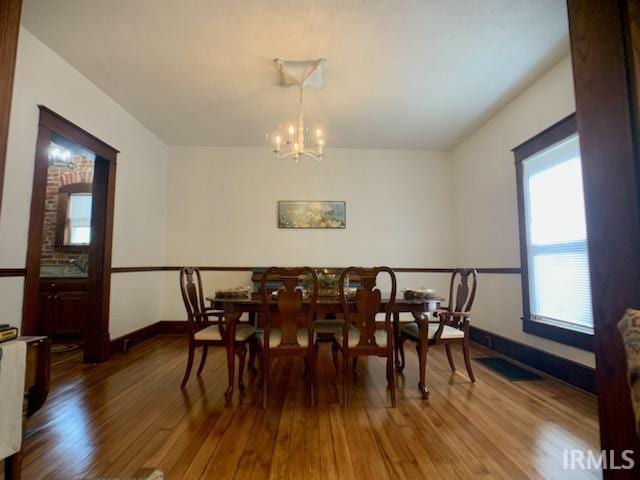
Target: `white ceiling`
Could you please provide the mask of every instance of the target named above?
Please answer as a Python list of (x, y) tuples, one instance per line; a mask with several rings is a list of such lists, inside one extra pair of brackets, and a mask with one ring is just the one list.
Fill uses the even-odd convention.
[(307, 127), (324, 126), (329, 147), (431, 149), (450, 149), (544, 71), (569, 53), (565, 0), (151, 0), (26, 0), (23, 9), (23, 25), (91, 80), (169, 145), (265, 145), (265, 133), (296, 118), (297, 91), (277, 86), (278, 75), (272, 60), (327, 58), (325, 90), (308, 90), (305, 97)]

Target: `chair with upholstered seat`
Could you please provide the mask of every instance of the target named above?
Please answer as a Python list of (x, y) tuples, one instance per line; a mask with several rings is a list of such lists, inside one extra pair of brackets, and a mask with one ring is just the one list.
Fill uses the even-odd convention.
[[(348, 399), (349, 360), (357, 361), (359, 356), (374, 356), (386, 358), (386, 367), (388, 386), (390, 393), (392, 406), (395, 407), (395, 373), (393, 367), (393, 336), (391, 322), (391, 318), (395, 304), (396, 290), (396, 277), (392, 270), (387, 267), (364, 268), (358, 267), (349, 267), (342, 272), (339, 283), (341, 301), (345, 317), (342, 332), (337, 340), (342, 353), (343, 371), (343, 386), (342, 405), (347, 406)], [(391, 280), (391, 291), (384, 310), (385, 314), (384, 322), (376, 322), (376, 316), (380, 311), (382, 304), (382, 296), (380, 291), (376, 286), (378, 275), (383, 272), (388, 273)], [(357, 288), (354, 299), (347, 298), (344, 285), (344, 278), (352, 273), (359, 275), (361, 285)]]
[[(243, 378), (244, 368), (247, 346), (251, 349), (252, 354), (256, 353), (259, 347), (256, 335), (256, 329), (252, 325), (232, 322), (235, 330), (235, 339), (229, 346), (227, 340), (231, 332), (229, 326), (224, 318), (224, 311), (205, 307), (200, 270), (194, 267), (183, 267), (180, 272), (180, 285), (183, 301), (187, 312), (189, 328), (189, 350), (186, 370), (181, 384), (181, 388), (186, 385), (192, 368), (196, 347), (202, 347), (202, 352), (197, 374), (200, 375), (206, 362), (208, 347), (228, 347), (228, 352), (229, 386), (233, 386), (234, 362), (234, 354), (239, 356), (239, 373), (238, 384), (240, 391), (244, 391)], [(230, 389), (224, 394), (228, 403), (230, 399)]]
[(452, 371), (456, 370), (451, 351), (451, 346), (458, 344), (462, 347), (467, 372), (471, 381), (476, 382), (471, 366), (469, 350), (469, 321), (477, 287), (477, 273), (475, 269), (457, 269), (452, 272), (449, 296), (449, 306), (430, 313), (414, 314), (416, 321), (401, 326), (399, 347), (401, 362), (398, 370), (403, 371), (405, 364), (404, 342), (408, 340), (416, 342), (419, 360), (420, 377), (419, 388), (424, 398), (428, 398), (429, 392), (425, 383), (427, 354), (429, 346), (440, 344), (444, 344), (449, 364)]
[[(268, 399), (269, 370), (272, 359), (279, 356), (291, 356), (304, 358), (307, 366), (305, 375), (310, 405), (314, 404), (314, 391), (316, 356), (315, 351), (315, 335), (312, 322), (318, 296), (318, 279), (315, 271), (308, 267), (296, 268), (288, 268), (270, 267), (264, 272), (260, 285), (260, 290), (263, 308), (264, 330), (262, 341), (262, 355), (263, 407), (267, 407)], [(303, 293), (299, 286), (304, 275), (308, 275), (313, 279), (306, 303)], [(272, 294), (269, 290), (267, 284), (268, 280), (276, 277), (282, 286)]]

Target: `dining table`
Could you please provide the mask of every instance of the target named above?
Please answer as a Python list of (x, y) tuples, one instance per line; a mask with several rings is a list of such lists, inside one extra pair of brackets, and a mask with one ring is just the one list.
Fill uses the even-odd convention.
[[(210, 295), (206, 297), (212, 308), (223, 310), (228, 340), (235, 338), (235, 328), (242, 314), (248, 314), (250, 323), (259, 328), (263, 326), (263, 307), (262, 297), (259, 292), (251, 292), (249, 296), (220, 298), (215, 295)], [(398, 371), (400, 364), (399, 352), (400, 320), (400, 313), (410, 313), (418, 324), (420, 338), (427, 338), (428, 330), (428, 317), (422, 314), (429, 312), (435, 312), (444, 299), (439, 297), (419, 298), (406, 298), (400, 297), (395, 299), (392, 310), (392, 327), (393, 331), (394, 363)], [(315, 319), (333, 318), (337, 315), (344, 315), (343, 305), (339, 296), (318, 297), (315, 308)], [(230, 398), (233, 393), (235, 371), (234, 348), (233, 341), (226, 341), (229, 378), (228, 387), (224, 395)], [(420, 362), (420, 380), (419, 385), (421, 389), (426, 389), (425, 380), (425, 362)], [(389, 300), (388, 295), (383, 294), (381, 301), (379, 312), (385, 314)], [(347, 305), (350, 311), (356, 312), (355, 298), (347, 298)], [(425, 351), (417, 353), (426, 357), (426, 342), (421, 342)], [(274, 295), (270, 300), (275, 311), (277, 303)], [(308, 298), (304, 297), (303, 304), (308, 304)]]

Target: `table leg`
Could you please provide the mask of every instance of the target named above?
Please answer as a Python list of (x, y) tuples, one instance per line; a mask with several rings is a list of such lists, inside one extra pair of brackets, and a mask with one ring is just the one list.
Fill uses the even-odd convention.
[(233, 309), (225, 310), (224, 319), (226, 326), (226, 346), (227, 354), (228, 376), (228, 387), (225, 393), (225, 402), (228, 406), (231, 401), (234, 387), (235, 365), (235, 338), (236, 324), (241, 314), (240, 312), (235, 312)]
[(399, 312), (393, 312), (393, 333), (394, 355), (394, 362), (396, 371), (401, 372), (400, 363), (399, 347), (400, 337), (400, 321)]
[(419, 329), (419, 339), (417, 346), (419, 361), (419, 382), (418, 386), (423, 398), (426, 399), (429, 397), (430, 393), (426, 385), (426, 370), (428, 347), (428, 318), (423, 318), (418, 321)]

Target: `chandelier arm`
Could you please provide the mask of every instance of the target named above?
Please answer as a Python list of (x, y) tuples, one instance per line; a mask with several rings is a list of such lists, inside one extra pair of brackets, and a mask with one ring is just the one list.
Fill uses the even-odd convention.
[(285, 153), (278, 151), (273, 151), (280, 160), (285, 158), (307, 156), (312, 158), (317, 161), (322, 161), (323, 154), (310, 150), (303, 151), (294, 152), (296, 151), (290, 151)]

